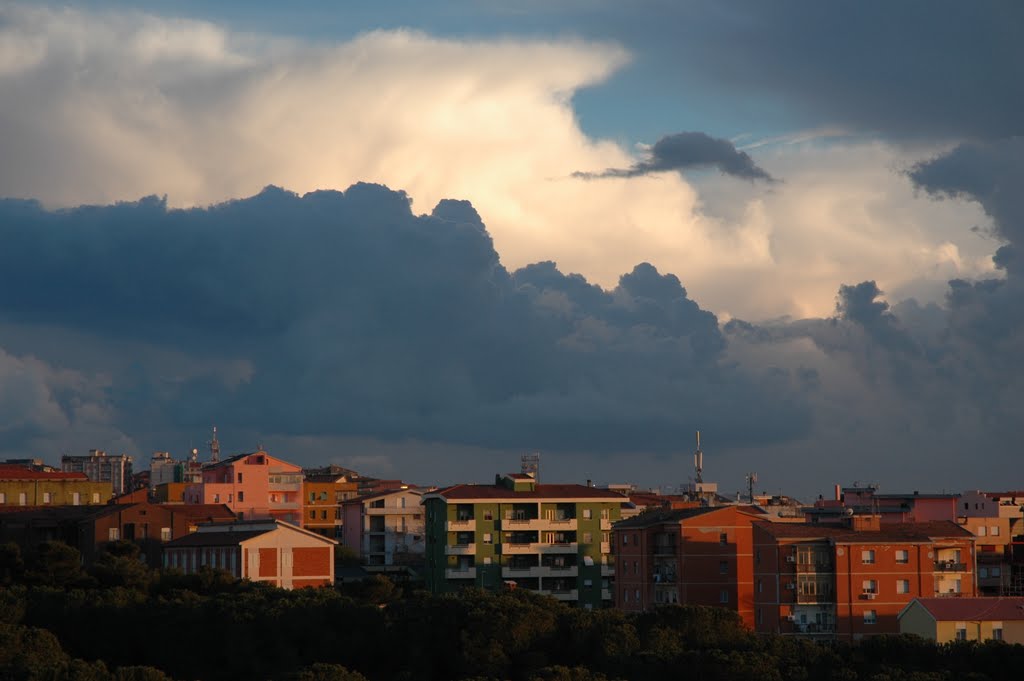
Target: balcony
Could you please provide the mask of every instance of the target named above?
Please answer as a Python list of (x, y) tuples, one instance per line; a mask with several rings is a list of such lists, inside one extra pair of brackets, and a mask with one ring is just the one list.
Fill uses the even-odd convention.
[(613, 565), (607, 564), (602, 564), (601, 569), (601, 577), (615, 576), (615, 569)]
[(474, 531), (476, 527), (476, 522), (474, 518), (470, 518), (468, 519), (448, 521), (446, 527), (447, 531)]
[(602, 518), (600, 521), (600, 530), (605, 531), (611, 530), (612, 525), (612, 521), (606, 518)]
[(475, 543), (466, 544), (445, 545), (445, 555), (475, 555), (476, 552)]
[(611, 553), (611, 546), (610, 542), (601, 542), (600, 547), (601, 553), (606, 555)]
[(539, 566), (519, 567), (502, 567), (502, 577), (511, 579), (531, 577), (576, 577), (579, 569), (575, 566), (561, 567)]
[(967, 568), (966, 564), (961, 562), (945, 561), (939, 561), (935, 563), (935, 572), (964, 572)]
[(830, 604), (835, 603), (835, 599), (834, 594), (817, 594), (799, 593), (798, 591), (796, 599), (798, 604)]
[(562, 542), (564, 543), (538, 544), (538, 552), (544, 554), (560, 554), (577, 553), (579, 549), (579, 546), (577, 542)]
[(538, 553), (542, 545), (538, 543), (533, 542), (529, 543), (501, 543), (501, 553), (504, 555), (517, 555)]
[(536, 592), (540, 594), (551, 596), (559, 600), (568, 601), (574, 601), (578, 600), (578, 589), (559, 589), (557, 590), (540, 590)]
[(578, 526), (577, 519), (556, 520), (539, 518), (534, 518), (530, 519), (504, 519), (500, 521), (500, 528), (504, 531), (576, 531)]
[(807, 573), (818, 572), (830, 572), (834, 571), (834, 567), (832, 563), (828, 561), (817, 561), (813, 562), (800, 562), (796, 563), (796, 568), (797, 572)]
[(476, 579), (476, 567), (470, 568), (453, 568), (444, 570), (446, 579)]
[(656, 544), (653, 548), (653, 552), (655, 556), (674, 556), (677, 552), (677, 545), (673, 543), (671, 544)]

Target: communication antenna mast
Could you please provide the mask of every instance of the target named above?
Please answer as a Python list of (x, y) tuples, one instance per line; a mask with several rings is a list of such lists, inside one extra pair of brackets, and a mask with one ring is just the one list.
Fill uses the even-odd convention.
[(539, 482), (540, 460), (540, 452), (535, 452), (531, 454), (525, 454), (521, 456), (521, 472), (526, 475), (531, 475), (535, 481)]
[(696, 450), (694, 454), (695, 476), (695, 482), (699, 484), (703, 482), (702, 478), (703, 464), (703, 453), (700, 446), (700, 432), (699, 429), (696, 433)]
[(746, 479), (748, 487), (748, 492), (750, 504), (754, 502), (754, 487), (757, 482), (757, 476), (756, 472), (751, 472), (746, 475)]
[(220, 445), (217, 436), (217, 427), (213, 425), (213, 435), (212, 439), (209, 443), (210, 453), (210, 461), (215, 463), (219, 461), (220, 449)]

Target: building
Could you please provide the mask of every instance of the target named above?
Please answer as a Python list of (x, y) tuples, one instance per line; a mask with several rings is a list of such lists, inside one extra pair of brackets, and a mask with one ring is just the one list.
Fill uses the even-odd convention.
[(104, 504), (112, 497), (112, 484), (108, 481), (102, 482), (91, 480), (83, 472), (68, 472), (38, 469), (24, 465), (2, 464), (0, 468), (0, 508), (7, 506), (20, 506), (95, 505)]
[(202, 482), (186, 486), (183, 496), (186, 504), (225, 504), (241, 519), (275, 518), (299, 526), (303, 525), (302, 510), (303, 475), (300, 467), (272, 456), (261, 450), (251, 453), (240, 454), (224, 460), (205, 464), (202, 469)]
[(412, 488), (406, 488), (363, 495), (343, 502), (343, 530), (344, 544), (358, 551), (366, 569), (371, 572), (406, 572), (420, 568), (425, 560), (425, 529), (421, 504), (423, 492)]
[(471, 585), (494, 590), (508, 587), (525, 588), (589, 608), (611, 605), (614, 571), (611, 555), (611, 527), (619, 518), (622, 504), (629, 502), (618, 492), (575, 484), (542, 484), (526, 473), (497, 476), (494, 485), (461, 484), (426, 493), (422, 498), (426, 514), (426, 584), (433, 593), (444, 593)]
[(958, 502), (958, 523), (976, 536), (976, 553), (979, 594), (986, 596), (1024, 596), (1024, 581), (1019, 573), (1015, 573), (1011, 550), (1012, 537), (1024, 534), (1024, 492), (1006, 492), (998, 493), (975, 491), (967, 491), (960, 495)]
[(332, 586), (334, 582), (334, 547), (337, 542), (289, 523), (273, 519), (262, 519), (219, 524), (206, 524), (199, 526), (196, 532), (170, 542), (163, 547), (163, 567), (180, 569), (187, 573), (195, 573), (205, 567), (227, 571), (237, 578), (261, 582), (286, 589), (308, 587)]
[(897, 615), (913, 598), (952, 597), (973, 597), (976, 592), (972, 535), (951, 521), (935, 521), (920, 523), (882, 523), (879, 515), (851, 516), (845, 526), (834, 525), (755, 522), (753, 527), (755, 628), (758, 632), (856, 640), (870, 635), (898, 633)]
[(132, 467), (132, 457), (125, 455), (108, 455), (103, 450), (91, 449), (89, 455), (83, 456), (63, 455), (61, 461), (62, 471), (69, 472), (84, 473), (90, 480), (111, 483), (114, 496), (131, 491)]
[(343, 503), (359, 495), (359, 475), (347, 470), (334, 472), (306, 472), (303, 487), (303, 507), (304, 527), (319, 534), (340, 540), (344, 537), (342, 529), (344, 524)]
[(994, 640), (1017, 644), (1024, 644), (1024, 598), (940, 598), (916, 598), (900, 612), (898, 618), (900, 633), (917, 635), (941, 644), (956, 641), (983, 641)]
[(616, 523), (613, 528), (615, 559), (615, 607), (629, 611), (646, 611), (658, 606), (674, 604), (716, 606), (735, 610), (749, 627), (754, 627), (753, 566), (753, 546), (752, 523), (765, 518), (764, 512), (753, 506), (723, 506), (653, 511)]
[(848, 515), (878, 515), (883, 524), (894, 523), (941, 521), (956, 521), (959, 494), (911, 492), (907, 493), (879, 494), (875, 485), (840, 488), (836, 485), (834, 499), (819, 498), (812, 506), (805, 509), (806, 521), (811, 522), (841, 524)]

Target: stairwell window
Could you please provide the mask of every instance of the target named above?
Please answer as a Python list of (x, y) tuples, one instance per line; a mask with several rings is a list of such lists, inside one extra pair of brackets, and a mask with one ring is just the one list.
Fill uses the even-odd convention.
[(862, 564), (875, 564), (875, 550), (862, 550)]

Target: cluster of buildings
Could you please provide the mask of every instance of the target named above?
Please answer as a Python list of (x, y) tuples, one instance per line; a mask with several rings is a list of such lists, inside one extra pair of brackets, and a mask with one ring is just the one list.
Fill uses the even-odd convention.
[(210, 461), (173, 461), (168, 454), (156, 452), (145, 475), (131, 473), (131, 460), (94, 450), (86, 457), (65, 457), (60, 471), (29, 460), (0, 464), (0, 541), (17, 541), (28, 549), (46, 539), (59, 539), (80, 548), (85, 562), (93, 559), (106, 541), (129, 540), (138, 543), (150, 564), (194, 572), (206, 567), (288, 588), (324, 585), (377, 572), (424, 581), (435, 594), (467, 588), (532, 590), (583, 608), (613, 607), (636, 613), (674, 604), (703, 605), (732, 609), (752, 631), (825, 640), (857, 640), (877, 634), (913, 632), (941, 641), (1000, 639), (1024, 643), (1024, 492), (966, 492), (959, 494), (881, 494), (875, 486), (836, 487), (833, 497), (805, 505), (786, 497), (750, 494), (729, 500), (701, 478), (702, 459), (698, 448), (696, 480), (676, 496), (636, 490), (626, 485), (540, 483), (536, 459), (524, 458), (523, 472), (497, 475), (492, 483), (429, 487), (367, 477), (338, 466), (306, 470), (261, 450), (220, 459), (218, 446), (211, 446)]

